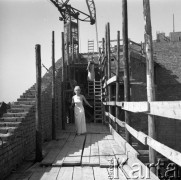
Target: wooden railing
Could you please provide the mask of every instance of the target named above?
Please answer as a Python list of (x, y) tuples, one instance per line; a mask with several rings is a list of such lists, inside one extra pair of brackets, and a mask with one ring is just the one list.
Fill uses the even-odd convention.
[[(149, 152), (151, 156), (154, 154), (153, 151), (155, 151), (159, 153), (168, 159), (180, 166), (181, 166), (181, 153), (169, 147), (158, 141), (152, 136), (148, 134), (148, 135), (141, 131), (136, 130), (129, 122), (125, 120), (119, 119), (120, 117), (119, 113), (123, 111), (129, 114), (129, 112), (133, 113), (137, 113), (146, 114), (150, 117), (154, 117), (152, 122), (156, 123), (155, 122), (154, 116), (157, 116), (174, 119), (181, 120), (181, 101), (154, 101), (156, 100), (137, 102), (130, 102), (125, 100), (121, 101), (120, 98), (120, 88), (119, 90), (120, 85), (125, 86), (124, 82), (119, 81), (120, 77), (119, 76), (120, 71), (119, 67), (120, 57), (119, 36), (118, 34), (117, 57), (117, 68), (115, 76), (110, 76), (110, 69), (111, 71), (110, 62), (110, 55), (108, 45), (109, 47), (110, 41), (108, 34), (108, 29), (106, 29), (106, 36), (105, 40), (105, 44), (102, 45), (104, 54), (104, 65), (101, 72), (102, 76), (102, 93), (103, 107), (104, 115), (103, 117), (106, 122), (108, 122), (112, 129), (116, 132), (116, 136), (119, 136), (119, 128), (125, 128), (125, 132), (134, 137), (140, 142), (144, 145), (151, 147), (149, 149), (154, 150), (151, 152), (150, 150)], [(113, 94), (113, 90), (111, 87), (113, 84), (116, 85), (116, 89)], [(130, 142), (129, 148), (130, 148), (131, 142), (129, 136), (126, 139), (128, 143)], [(122, 77), (122, 81), (125, 79), (126, 75), (124, 73), (124, 77)], [(147, 82), (147, 89), (150, 89), (150, 87)], [(113, 102), (113, 97), (115, 97)], [(108, 121), (105, 120), (108, 119)], [(148, 99), (148, 94), (147, 97)], [(154, 157), (156, 160), (155, 156)]]
[[(119, 101), (121, 102), (115, 101), (107, 101), (103, 102), (104, 107), (105, 106), (109, 106), (118, 107), (123, 110), (128, 111), (135, 113), (143, 113), (148, 114), (169, 118), (181, 120), (181, 101), (162, 101), (146, 102), (148, 101), (140, 102), (129, 102)], [(158, 152), (178, 165), (181, 166), (181, 153), (161, 143), (154, 139), (153, 139), (144, 133), (140, 131), (135, 130), (135, 129), (127, 124), (123, 121), (119, 119), (114, 116), (109, 112), (105, 112), (105, 116), (109, 117), (112, 121), (122, 127), (125, 127), (129, 133), (142, 143), (142, 144), (147, 145), (154, 149), (154, 150)], [(113, 77), (109, 79), (104, 83), (103, 90), (118, 78), (114, 77)]]

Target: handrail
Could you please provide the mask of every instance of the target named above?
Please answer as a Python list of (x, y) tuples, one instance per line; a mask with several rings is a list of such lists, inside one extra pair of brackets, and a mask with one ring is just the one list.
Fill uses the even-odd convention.
[(144, 133), (140, 131), (138, 131), (133, 128), (124, 122), (123, 122), (115, 117), (111, 114), (109, 112), (105, 112), (106, 117), (107, 116), (115, 122), (121, 122), (123, 126), (121, 127), (125, 127), (129, 132), (131, 134), (138, 140), (139, 140), (142, 144), (147, 145), (151, 147), (158, 152), (178, 165), (181, 166), (181, 153), (155, 140), (150, 137)]
[(144, 113), (159, 116), (168, 118), (181, 120), (181, 101), (157, 101), (149, 102), (145, 101), (135, 102), (114, 102), (111, 101), (107, 102), (103, 102), (104, 105), (115, 106), (115, 105), (122, 108), (124, 110), (136, 113)]

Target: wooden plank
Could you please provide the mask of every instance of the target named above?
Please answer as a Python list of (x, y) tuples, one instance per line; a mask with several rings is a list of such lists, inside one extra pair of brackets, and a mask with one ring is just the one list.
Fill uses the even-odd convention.
[(104, 140), (104, 139), (98, 142), (99, 149), (100, 161), (100, 167), (110, 167), (110, 161), (115, 158), (114, 155), (113, 151), (108, 141), (109, 140)]
[(94, 180), (93, 170), (92, 167), (86, 167), (88, 166), (80, 167), (76, 167), (75, 165), (74, 169), (73, 176), (72, 180)]
[(111, 78), (107, 80), (107, 85), (110, 85), (111, 83), (115, 83), (117, 80), (118, 79), (117, 76), (115, 76), (111, 77)]
[(35, 118), (36, 140), (35, 157), (36, 161), (39, 162), (43, 159), (42, 150), (42, 130), (41, 113), (41, 80), (41, 47), (38, 43), (35, 47), (36, 61), (36, 94), (35, 92), (36, 98), (36, 104), (35, 109), (36, 107), (35, 114)]
[(108, 102), (103, 102), (104, 105), (115, 106), (116, 104), (116, 102), (114, 101), (110, 101)]
[(122, 121), (117, 118), (115, 118), (116, 121), (119, 126), (124, 127), (125, 127), (125, 122)]
[(128, 130), (130, 134), (131, 134), (138, 140), (145, 145), (147, 145), (147, 135), (142, 132), (138, 131), (140, 132), (137, 131), (133, 128), (127, 124), (125, 124), (126, 129)]
[(51, 143), (52, 147), (48, 153), (45, 157), (41, 162), (41, 165), (46, 165), (44, 166), (52, 165), (55, 160), (60, 152), (63, 146), (65, 145), (66, 141), (64, 140), (60, 140), (58, 141), (52, 141)]
[(71, 142), (67, 142), (60, 152), (59, 153), (58, 155), (52, 164), (52, 166), (56, 166), (54, 167), (58, 166), (62, 166), (64, 160), (66, 156), (68, 151), (69, 151), (70, 148), (68, 144)]
[(34, 171), (29, 179), (30, 180), (36, 180), (41, 179), (41, 178), (45, 172), (47, 168), (48, 167), (40, 167), (42, 168), (38, 168)]
[(98, 135), (98, 136), (94, 134), (92, 136), (91, 144), (91, 148), (90, 161), (90, 165), (93, 166), (99, 166), (100, 163), (99, 154), (98, 141), (101, 140), (102, 136), (103, 137), (102, 135)]
[(109, 112), (105, 112), (105, 115), (115, 122), (115, 117), (111, 114)]
[(117, 122), (117, 125), (118, 123), (121, 127), (125, 127), (125, 122), (122, 121), (118, 119), (108, 112), (105, 112), (105, 115), (111, 119), (115, 122)]
[(68, 137), (67, 141), (73, 141), (75, 139), (76, 133), (70, 133), (69, 138)]
[(149, 103), (147, 102), (124, 102), (122, 105), (122, 109), (133, 112), (137, 113), (144, 112), (149, 112)]
[(81, 165), (81, 158), (83, 147), (84, 142), (85, 138), (85, 135), (80, 135), (82, 136), (76, 136), (74, 140), (74, 141), (69, 144), (70, 146), (70, 148), (66, 156), (63, 161), (63, 165), (65, 166), (80, 165)]
[(65, 144), (57, 156), (54, 160), (52, 164), (52, 166), (56, 166), (54, 167), (58, 166), (62, 166), (64, 160), (67, 154), (70, 150), (72, 144), (72, 140), (73, 141), (75, 137), (75, 133), (70, 133), (70, 135), (67, 140)]
[(59, 147), (58, 149), (56, 148), (52, 148), (54, 149), (51, 149), (45, 158), (41, 161), (41, 165), (43, 166), (43, 165), (47, 166), (52, 165), (54, 161), (58, 155), (60, 151)]
[(178, 119), (181, 120), (181, 101), (156, 101), (154, 102), (150, 102), (150, 110), (149, 114), (160, 116), (168, 118)]
[(161, 154), (175, 163), (180, 166), (181, 166), (181, 153), (177, 151), (172, 149), (165, 145), (155, 140), (150, 137), (147, 137), (147, 144), (155, 150)]
[(87, 134), (84, 148), (82, 158), (81, 164), (84, 165), (89, 165), (90, 161), (91, 146), (91, 134)]
[(127, 142), (124, 138), (123, 138), (114, 130), (110, 124), (109, 125), (110, 131), (112, 134), (115, 140), (126, 153), (129, 152), (130, 155), (137, 157), (138, 154), (139, 156), (139, 153), (128, 143)]
[(73, 174), (73, 167), (61, 167), (57, 177), (57, 180), (72, 180)]
[(70, 134), (71, 133), (65, 132), (61, 133), (58, 133), (56, 139), (57, 140), (67, 140)]
[(59, 167), (50, 167), (46, 169), (46, 170), (40, 179), (43, 180), (56, 180), (57, 177), (60, 169)]
[(97, 180), (108, 180), (109, 179), (108, 176), (108, 172), (107, 168), (93, 167), (94, 175), (94, 179)]

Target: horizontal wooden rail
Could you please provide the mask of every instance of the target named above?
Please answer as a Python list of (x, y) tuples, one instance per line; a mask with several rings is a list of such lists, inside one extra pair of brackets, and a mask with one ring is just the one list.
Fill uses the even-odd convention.
[(164, 117), (169, 118), (177, 119), (181, 120), (181, 101), (154, 101), (156, 102), (151, 102), (150, 105), (150, 112), (149, 112), (150, 114)]
[(103, 88), (104, 88), (109, 85), (117, 81), (118, 77), (117, 79), (117, 76), (115, 76), (111, 77), (111, 78), (107, 80), (108, 81), (104, 83)]
[(122, 127), (125, 127), (125, 122), (122, 121), (115, 117), (111, 114), (109, 112), (105, 112), (105, 114), (107, 117), (111, 117), (109, 118), (111, 119), (115, 122)]
[(144, 113), (158, 116), (175, 119), (181, 120), (181, 101), (158, 101), (150, 102), (150, 103), (145, 101), (143, 102), (114, 102), (110, 101), (112, 102), (103, 102), (104, 105), (116, 106), (115, 105), (120, 107), (124, 110), (136, 113)]
[(116, 102), (114, 101), (110, 101), (108, 102), (103, 102), (104, 105), (115, 106), (116, 104)]
[(126, 128), (129, 132), (133, 136), (142, 143), (142, 144), (147, 145), (151, 147), (158, 152), (178, 165), (181, 166), (181, 153), (155, 140), (150, 137), (144, 133), (140, 131), (138, 131), (133, 128), (124, 122), (123, 122), (115, 117), (111, 114), (109, 112), (105, 112), (105, 115), (112, 119), (115, 122), (120, 122), (121, 126)]

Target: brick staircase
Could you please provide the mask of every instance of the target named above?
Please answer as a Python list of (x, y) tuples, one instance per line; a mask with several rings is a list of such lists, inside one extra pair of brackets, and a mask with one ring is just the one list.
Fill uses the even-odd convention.
[[(1, 177), (5, 177), (8, 173), (15, 169), (22, 160), (29, 152), (33, 150), (33, 144), (31, 148), (31, 139), (33, 139), (28, 136), (27, 132), (32, 131), (32, 137), (34, 132), (31, 128), (35, 118), (35, 111), (34, 107), (35, 101), (35, 86), (33, 86), (29, 89), (21, 96), (17, 100), (8, 110), (7, 113), (3, 114), (2, 118), (0, 118), (0, 170), (1, 168), (0, 175)], [(26, 147), (29, 146), (29, 149)]]

